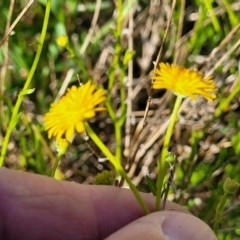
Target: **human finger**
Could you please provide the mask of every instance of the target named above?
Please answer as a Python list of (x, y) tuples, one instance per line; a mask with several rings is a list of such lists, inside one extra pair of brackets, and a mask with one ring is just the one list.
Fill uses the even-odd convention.
[[(124, 226), (138, 218), (144, 215), (144, 213), (133, 195), (131, 191), (114, 187), (104, 186), (92, 186), (66, 182), (39, 175), (1, 168), (0, 173), (0, 239), (85, 239), (103, 239)], [(142, 197), (152, 212), (154, 208), (154, 198), (148, 194), (142, 194)], [(176, 204), (172, 203), (167, 203), (166, 208), (175, 211), (186, 211)]]
[(159, 211), (142, 217), (132, 222), (126, 226), (109, 236), (106, 240), (118, 240), (133, 239), (144, 240), (148, 239), (155, 240), (191, 240), (201, 240), (205, 239), (210, 240), (217, 240), (215, 235), (207, 224), (190, 214), (187, 214), (183, 212), (163, 211)]

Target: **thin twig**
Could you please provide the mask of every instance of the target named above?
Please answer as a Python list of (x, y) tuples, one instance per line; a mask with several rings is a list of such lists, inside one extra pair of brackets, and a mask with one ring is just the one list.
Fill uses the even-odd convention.
[(212, 59), (214, 59), (217, 53), (218, 52), (230, 41), (240, 28), (240, 23), (232, 29), (228, 34), (221, 42), (218, 46), (214, 48), (209, 56), (206, 60), (204, 66), (202, 67), (200, 71), (204, 72), (204, 70), (206, 66), (209, 62), (211, 62)]
[[(132, 109), (133, 89), (133, 61), (131, 58), (128, 63), (128, 69), (127, 94), (127, 111), (126, 115), (125, 132), (125, 144), (124, 153), (125, 157), (129, 158), (130, 153), (131, 133), (132, 113)], [(129, 11), (128, 34), (128, 48), (129, 52), (133, 52), (133, 17), (134, 11), (132, 7)], [(124, 183), (124, 179), (122, 176), (118, 184), (118, 187), (121, 187)], [(127, 1), (130, 3), (131, 1), (132, 0)]]
[[(9, 60), (8, 51), (9, 53), (9, 43), (10, 42), (6, 41), (5, 47), (3, 50), (4, 60), (1, 68), (0, 77), (0, 96), (4, 96), (5, 77), (6, 75), (8, 62)], [(10, 3), (9, 10), (7, 18), (5, 33), (5, 36), (9, 31), (10, 25), (13, 11), (15, 0), (11, 0)], [(4, 112), (4, 107), (3, 100), (0, 100), (0, 117), (2, 122), (2, 126), (5, 131), (7, 129), (7, 125)]]
[(91, 26), (86, 37), (82, 46), (80, 50), (80, 55), (83, 55), (92, 38), (97, 22), (99, 15), (101, 7), (101, 0), (97, 0), (96, 3), (95, 11), (93, 17), (91, 24)]
[(67, 87), (68, 87), (69, 83), (71, 80), (74, 73), (74, 69), (72, 68), (70, 68), (67, 72), (65, 79), (64, 78), (63, 83), (55, 99), (55, 102), (57, 102), (66, 91)]
[(183, 27), (184, 18), (185, 12), (185, 8), (186, 0), (182, 0), (181, 3), (180, 15), (178, 23), (178, 27), (177, 36), (175, 47), (174, 58), (173, 63), (176, 64), (179, 56), (179, 52), (180, 52), (179, 50), (180, 44), (179, 40), (181, 39)]
[[(173, 0), (171, 10), (167, 24), (167, 27), (163, 38), (162, 43), (159, 50), (158, 55), (154, 64), (153, 76), (155, 76), (155, 71), (159, 64), (161, 57), (162, 57), (163, 47), (167, 39), (171, 24), (174, 10), (176, 5), (176, 0)], [(153, 91), (152, 87), (152, 83), (151, 85), (150, 92), (147, 102), (144, 116), (143, 121), (143, 126), (145, 126), (147, 122), (147, 116), (151, 101), (152, 91)]]
[(17, 24), (25, 13), (33, 3), (34, 1), (35, 0), (30, 0), (27, 5), (26, 5), (22, 11), (16, 19), (12, 24), (8, 31), (2, 39), (1, 38), (0, 45), (0, 49), (4, 43), (5, 42), (12, 31)]
[[(129, 155), (129, 153), (130, 149), (129, 149), (131, 137), (131, 132), (132, 112), (132, 105), (133, 85), (133, 60), (131, 59), (128, 63), (128, 72), (127, 91), (127, 107), (126, 119), (125, 132), (126, 133), (125, 140), (125, 147), (124, 154), (127, 158)], [(128, 48), (129, 52), (132, 52), (133, 50), (133, 14), (134, 12), (132, 7), (129, 12), (129, 27), (128, 25), (129, 30), (128, 39)], [(127, 1), (130, 2), (131, 2), (131, 0)]]
[(231, 55), (233, 51), (234, 52), (240, 45), (240, 39), (226, 52), (227, 53), (223, 55), (217, 62), (214, 66), (214, 67), (209, 70), (205, 76), (207, 76), (205, 77), (213, 75), (214, 71), (226, 60), (228, 59), (229, 55)]
[(167, 24), (167, 26), (163, 39), (157, 58), (154, 64), (154, 75), (152, 76), (155, 76), (155, 71), (158, 66), (159, 63), (162, 56), (163, 48), (167, 39), (170, 29), (170, 28), (172, 21), (173, 14), (176, 4), (176, 0), (173, 0), (171, 8), (171, 10)]

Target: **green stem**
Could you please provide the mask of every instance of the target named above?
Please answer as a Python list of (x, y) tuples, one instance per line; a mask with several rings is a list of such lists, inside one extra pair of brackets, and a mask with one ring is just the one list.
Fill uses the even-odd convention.
[(95, 133), (91, 128), (88, 123), (85, 122), (84, 124), (86, 132), (87, 132), (89, 136), (94, 142), (102, 152), (108, 159), (114, 167), (117, 172), (124, 178), (129, 185), (129, 186), (139, 203), (145, 213), (145, 214), (149, 214), (150, 212), (146, 204), (143, 200), (137, 189), (131, 181), (124, 169), (122, 167), (119, 160), (117, 160), (115, 156), (112, 155), (112, 154), (106, 146), (101, 140)]
[(149, 214), (150, 212), (146, 204), (143, 200), (137, 189), (130, 179), (127, 174), (122, 167), (118, 171), (121, 176), (122, 177), (123, 177), (128, 184), (133, 193), (138, 201), (140, 205), (145, 213), (145, 214)]
[(223, 0), (224, 7), (226, 10), (227, 11), (229, 20), (232, 26), (233, 27), (239, 24), (239, 16), (238, 18), (235, 12), (231, 6), (231, 3), (227, 1), (229, 0)]
[(228, 198), (226, 191), (222, 197), (221, 197), (220, 201), (217, 206), (216, 211), (216, 216), (214, 224), (214, 232), (217, 236), (220, 220), (221, 222), (221, 215), (223, 211), (223, 209), (226, 203), (227, 200), (227, 196)]
[(119, 64), (120, 70), (119, 82), (120, 84), (120, 106), (121, 116), (117, 117), (115, 124), (115, 129), (116, 147), (115, 153), (117, 160), (118, 158), (121, 162), (122, 156), (122, 127), (126, 119), (126, 112), (127, 106), (125, 102), (126, 99), (124, 82), (125, 72), (121, 66)]
[(161, 156), (158, 162), (158, 169), (157, 188), (156, 202), (155, 207), (156, 211), (160, 211), (161, 194), (164, 181), (165, 178), (167, 174), (167, 168), (166, 159), (167, 153), (169, 146), (170, 140), (172, 135), (173, 129), (178, 118), (178, 112), (181, 105), (182, 99), (184, 97), (180, 96), (177, 96), (174, 107), (167, 130), (165, 137), (165, 138), (162, 151)]
[[(122, 127), (126, 117), (126, 109), (125, 98), (126, 100), (124, 82), (125, 72), (123, 68), (120, 63), (120, 57), (122, 48), (121, 43), (121, 37), (123, 21), (123, 0), (117, 0), (117, 9), (118, 13), (116, 30), (114, 34), (116, 39), (116, 45), (115, 43), (113, 62), (111, 67), (109, 70), (108, 92), (107, 97), (106, 104), (110, 117), (113, 122), (115, 130), (115, 136), (116, 146), (115, 155), (119, 162), (121, 162), (122, 156)], [(118, 75), (120, 91), (120, 106), (117, 112), (119, 112), (119, 116), (116, 115), (116, 111), (112, 104), (112, 97), (111, 93), (115, 83), (116, 79), (116, 71)]]
[(80, 70), (85, 77), (87, 78), (87, 80), (85, 79), (81, 79), (82, 83), (86, 83), (88, 80), (90, 78), (91, 78), (84, 65), (84, 63), (83, 59), (80, 58), (77, 54), (77, 53), (73, 47), (69, 44), (66, 46), (66, 50), (67, 49), (69, 53), (71, 58), (77, 63), (80, 69)]
[(224, 110), (228, 108), (230, 104), (233, 99), (240, 91), (240, 74), (237, 81), (237, 85), (236, 86), (230, 94), (225, 98), (221, 100), (219, 105), (215, 111), (214, 117), (217, 118), (224, 112)]
[(23, 100), (24, 95), (25, 95), (32, 80), (35, 71), (39, 61), (43, 46), (47, 30), (47, 29), (51, 7), (51, 0), (47, 0), (45, 13), (43, 25), (40, 38), (38, 45), (37, 52), (33, 63), (31, 68), (27, 79), (22, 90), (18, 95), (18, 97), (15, 106), (14, 106), (10, 121), (7, 130), (6, 134), (3, 141), (0, 159), (0, 167), (3, 165), (4, 159), (6, 155), (7, 149), (11, 134), (17, 123), (18, 119), (18, 115), (19, 109)]
[(116, 158), (119, 162), (120, 163), (121, 163), (122, 153), (122, 143), (121, 145), (122, 137), (122, 130), (121, 126), (119, 126), (118, 122), (116, 122), (115, 127), (115, 131), (116, 147), (115, 154)]
[(215, 11), (212, 5), (212, 2), (208, 0), (203, 1), (205, 2), (205, 5), (210, 15), (211, 20), (214, 28), (217, 33), (218, 31), (218, 34), (221, 30), (221, 28), (219, 22), (215, 13)]
[(51, 173), (51, 177), (53, 177), (54, 179), (55, 173), (56, 171), (59, 163), (60, 157), (61, 159), (61, 154), (58, 154), (55, 160), (55, 162)]

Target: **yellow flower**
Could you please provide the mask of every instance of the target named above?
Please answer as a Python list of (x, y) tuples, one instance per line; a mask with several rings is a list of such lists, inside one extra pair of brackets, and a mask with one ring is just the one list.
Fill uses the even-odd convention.
[(58, 46), (65, 48), (68, 44), (69, 41), (68, 36), (64, 35), (59, 36), (57, 39), (56, 37), (56, 42)]
[(50, 139), (53, 135), (58, 140), (64, 135), (67, 140), (71, 140), (74, 135), (75, 131), (79, 133), (84, 132), (84, 126), (83, 122), (95, 116), (96, 111), (102, 111), (106, 109), (102, 107), (97, 107), (95, 106), (102, 102), (106, 99), (104, 89), (96, 89), (96, 85), (88, 81), (87, 83), (82, 85), (79, 87), (73, 86), (68, 90), (67, 94), (60, 99), (59, 102), (51, 104), (51, 108), (49, 113), (44, 116), (45, 128), (48, 132), (48, 136)]
[(211, 76), (206, 78), (200, 73), (198, 71), (187, 69), (181, 66), (177, 66), (173, 64), (171, 65), (167, 63), (159, 63), (159, 69), (157, 68), (153, 77), (152, 76), (152, 81), (153, 89), (168, 89), (177, 95), (180, 95), (184, 97), (189, 97), (194, 100), (196, 100), (196, 95), (200, 95), (209, 100), (212, 100), (216, 98), (214, 92), (216, 89), (215, 84)]

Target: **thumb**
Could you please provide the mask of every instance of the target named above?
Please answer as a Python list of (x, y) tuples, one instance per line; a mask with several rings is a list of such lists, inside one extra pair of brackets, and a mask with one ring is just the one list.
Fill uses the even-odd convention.
[(127, 225), (108, 237), (107, 240), (115, 240), (136, 239), (141, 240), (145, 239), (158, 240), (185, 240), (189, 239), (194, 240), (200, 240), (204, 239), (213, 240), (217, 240), (217, 238), (212, 231), (209, 226), (199, 219), (192, 215), (181, 212), (171, 211), (159, 211), (140, 218), (134, 221)]

